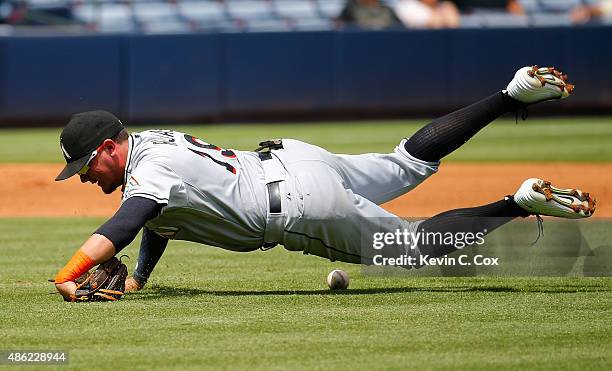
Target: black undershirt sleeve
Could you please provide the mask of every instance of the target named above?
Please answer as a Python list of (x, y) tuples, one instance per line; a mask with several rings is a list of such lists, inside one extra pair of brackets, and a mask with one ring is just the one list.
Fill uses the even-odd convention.
[(162, 237), (157, 234), (146, 227), (144, 227), (137, 265), (132, 277), (137, 281), (142, 288), (145, 285), (149, 278), (153, 270), (163, 254), (168, 243), (168, 239)]
[(126, 200), (115, 214), (95, 232), (108, 238), (115, 246), (116, 252), (120, 251), (132, 242), (139, 232), (149, 220), (159, 215), (163, 206), (152, 200), (142, 197), (135, 196)]

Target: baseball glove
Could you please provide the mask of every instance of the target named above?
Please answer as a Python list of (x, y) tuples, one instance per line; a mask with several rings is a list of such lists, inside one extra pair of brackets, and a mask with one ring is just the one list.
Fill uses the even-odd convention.
[(91, 273), (87, 272), (76, 280), (77, 288), (74, 298), (66, 299), (68, 301), (114, 301), (118, 300), (124, 295), (125, 285), (125, 281), (128, 275), (127, 266), (114, 256), (113, 258), (101, 264)]

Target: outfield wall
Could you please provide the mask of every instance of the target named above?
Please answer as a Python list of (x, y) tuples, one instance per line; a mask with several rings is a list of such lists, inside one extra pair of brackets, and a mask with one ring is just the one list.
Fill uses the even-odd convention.
[(39, 125), (63, 123), (74, 112), (95, 109), (111, 110), (132, 123), (220, 121), (234, 118), (321, 116), (333, 114), (417, 114), (446, 110), (469, 103), (504, 86), (518, 66), (532, 64), (563, 66), (577, 86), (576, 96), (560, 105), (565, 112), (592, 110), (612, 112), (612, 48), (607, 46), (612, 38), (612, 27), (579, 27), (573, 28), (473, 29), (429, 31), (400, 30), (376, 31), (351, 30), (318, 32), (92, 36), (38, 37), (0, 37), (0, 124), (5, 126), (22, 124)]

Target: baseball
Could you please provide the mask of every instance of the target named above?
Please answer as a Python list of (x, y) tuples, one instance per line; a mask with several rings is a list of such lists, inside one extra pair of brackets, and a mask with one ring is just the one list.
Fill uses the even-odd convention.
[(336, 269), (330, 272), (327, 277), (327, 284), (330, 289), (335, 290), (343, 290), (348, 288), (349, 284), (349, 276), (345, 271)]

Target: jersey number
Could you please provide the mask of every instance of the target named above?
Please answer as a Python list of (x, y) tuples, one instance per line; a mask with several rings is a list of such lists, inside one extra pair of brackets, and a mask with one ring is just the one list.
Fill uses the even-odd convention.
[[(213, 151), (213, 155), (219, 154), (226, 158), (231, 158), (233, 159), (237, 157), (234, 152), (230, 150), (223, 149), (219, 147), (212, 144), (207, 143), (191, 135), (185, 134), (184, 136), (187, 141), (196, 147), (208, 150)], [(191, 151), (200, 156), (208, 158), (221, 166), (225, 167), (225, 169), (234, 174), (236, 174), (236, 168), (228, 163), (219, 160), (213, 157), (211, 154), (190, 148)]]

